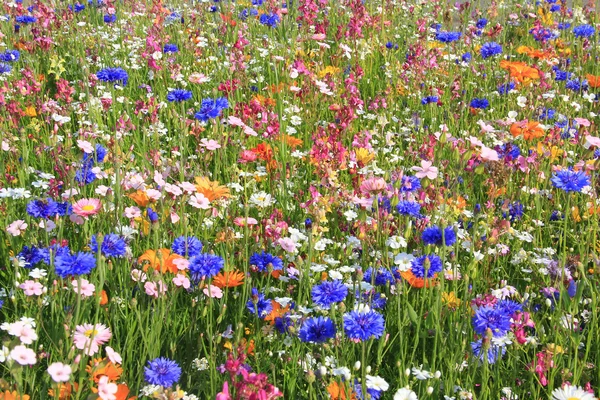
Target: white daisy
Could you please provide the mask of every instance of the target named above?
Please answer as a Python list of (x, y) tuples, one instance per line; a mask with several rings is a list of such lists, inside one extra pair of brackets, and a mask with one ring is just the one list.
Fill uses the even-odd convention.
[(389, 384), (382, 378), (378, 376), (374, 376), (368, 375), (366, 377), (366, 384), (367, 388), (372, 389), (379, 391), (387, 391), (389, 387)]
[(405, 388), (400, 388), (395, 394), (393, 398), (393, 400), (418, 400), (418, 398), (415, 392), (409, 389)]
[(565, 385), (561, 388), (555, 389), (552, 394), (554, 400), (598, 400), (593, 394), (587, 392), (580, 387), (576, 386)]

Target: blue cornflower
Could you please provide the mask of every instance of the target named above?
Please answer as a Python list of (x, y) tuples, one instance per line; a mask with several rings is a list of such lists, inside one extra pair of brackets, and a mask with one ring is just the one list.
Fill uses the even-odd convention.
[(146, 212), (147, 216), (151, 223), (154, 223), (158, 221), (159, 220), (159, 216), (151, 207), (147, 207)]
[(68, 276), (74, 276), (88, 274), (96, 267), (96, 259), (94, 254), (86, 252), (79, 252), (73, 255), (72, 255), (67, 252), (62, 252), (56, 255), (54, 262), (55, 271), (58, 276), (65, 279)]
[(175, 44), (165, 44), (163, 48), (163, 53), (176, 53), (180, 50), (178, 50), (178, 46)]
[(115, 82), (120, 82), (123, 86), (127, 85), (128, 79), (128, 75), (126, 71), (121, 68), (106, 68), (101, 70), (96, 73), (97, 78), (102, 81), (111, 83)]
[(326, 317), (314, 317), (306, 320), (302, 325), (299, 331), (299, 337), (302, 342), (322, 343), (334, 337), (336, 333), (336, 328), (332, 320)]
[(402, 177), (401, 182), (401, 191), (404, 192), (412, 192), (417, 190), (421, 188), (420, 179), (415, 176), (406, 176), (406, 175)]
[(421, 102), (422, 105), (426, 105), (432, 103), (437, 103), (439, 99), (437, 96), (427, 96), (422, 99)]
[(565, 30), (570, 28), (571, 27), (571, 23), (559, 23), (558, 25), (558, 29), (561, 30)]
[(144, 376), (147, 383), (154, 385), (159, 385), (165, 387), (170, 387), (179, 381), (182, 371), (179, 365), (175, 361), (162, 357), (160, 357), (148, 362), (148, 366), (144, 367)]
[[(374, 284), (378, 286), (384, 286), (388, 283), (392, 284), (395, 280), (394, 276), (388, 269), (384, 268), (379, 268), (376, 272), (373, 267), (369, 267), (365, 272), (363, 276), (363, 281), (369, 283)], [(375, 276), (372, 276), (375, 271)]]
[(502, 300), (497, 303), (495, 307), (500, 311), (512, 317), (516, 312), (520, 312), (524, 309), (523, 308), (522, 304), (516, 302), (511, 300)]
[(259, 19), (259, 22), (264, 25), (271, 27), (276, 27), (280, 21), (280, 19), (278, 15), (273, 13), (269, 14), (262, 14)]
[(9, 73), (12, 69), (12, 66), (8, 64), (0, 62), (0, 75)]
[(33, 16), (26, 15), (23, 15), (15, 17), (15, 21), (20, 24), (29, 24), (37, 22), (37, 18)]
[(519, 157), (520, 154), (521, 156), (521, 151), (517, 144), (511, 143), (510, 142), (496, 147), (496, 151), (497, 151), (500, 157), (510, 159), (515, 159)]
[(432, 245), (442, 245), (444, 242), (446, 246), (452, 246), (456, 241), (456, 235), (452, 227), (446, 227), (442, 233), (442, 229), (436, 225), (425, 229), (422, 234), (422, 239), (425, 244)]
[(461, 32), (456, 32), (438, 31), (435, 36), (435, 39), (440, 42), (444, 43), (448, 43), (452, 42), (457, 41), (461, 38), (462, 34)]
[(399, 45), (394, 43), (390, 41), (389, 40), (386, 44), (386, 48), (390, 50), (397, 50), (399, 47)]
[(510, 82), (508, 83), (502, 84), (497, 87), (497, 90), (499, 94), (506, 94), (515, 89), (515, 84), (514, 82)]
[(530, 29), (529, 33), (531, 33), (536, 41), (546, 42), (548, 40), (553, 38), (555, 34), (551, 31), (552, 30), (541, 28)]
[(193, 92), (182, 89), (176, 89), (169, 91), (167, 95), (167, 100), (170, 102), (181, 102), (189, 100), (192, 98), (192, 93)]
[(480, 51), (480, 55), (485, 59), (502, 53), (502, 46), (495, 42), (487, 42), (481, 47)]
[(466, 52), (461, 56), (461, 60), (466, 63), (468, 63), (472, 58), (472, 56), (470, 52)]
[(100, 144), (96, 144), (94, 153), (84, 153), (83, 158), (83, 162), (90, 162), (93, 166), (95, 162), (102, 163), (108, 153), (108, 150), (101, 145)]
[(541, 112), (538, 118), (540, 120), (550, 120), (555, 118), (556, 112), (554, 109), (548, 108), (544, 108)]
[(173, 12), (165, 18), (165, 22), (167, 25), (177, 21), (181, 21), (182, 24), (184, 21), (184, 20), (181, 14), (177, 12)]
[(572, 79), (568, 81), (567, 82), (565, 86), (566, 88), (573, 91), (578, 92), (582, 90), (587, 90), (588, 85), (586, 80), (581, 81), (578, 79)]
[(212, 277), (218, 274), (222, 269), (224, 265), (224, 259), (220, 256), (207, 253), (200, 253), (189, 260), (189, 270), (192, 278), (196, 283), (203, 279)]
[(239, 17), (240, 19), (244, 21), (250, 16), (256, 16), (258, 15), (258, 11), (256, 9), (252, 8), (248, 9), (245, 9), (240, 12)]
[[(387, 302), (386, 298), (380, 293), (374, 290), (370, 290), (372, 291), (367, 291), (361, 294), (357, 290), (356, 296), (363, 304), (367, 304), (373, 309), (381, 309), (385, 307)], [(397, 279), (401, 279), (400, 273), (395, 270), (394, 273), (398, 275)]]
[(385, 322), (383, 316), (375, 311), (370, 310), (368, 311), (354, 311), (344, 314), (343, 318), (345, 335), (352, 339), (362, 341), (368, 340), (372, 338), (378, 338), (383, 335), (385, 327)]
[(482, 29), (487, 25), (488, 21), (488, 20), (484, 18), (480, 18), (476, 23), (476, 27), (479, 29)]
[(76, 171), (75, 176), (75, 181), (79, 183), (89, 184), (96, 180), (96, 176), (91, 170), (93, 166), (94, 165), (90, 165), (84, 164), (81, 168)]
[(44, 262), (45, 264), (50, 265), (50, 253), (48, 248), (39, 248), (35, 246), (27, 247), (29, 246), (23, 246), (22, 250), (17, 254), (17, 259), (24, 261), (24, 268), (32, 268), (40, 262)]
[(434, 254), (428, 254), (430, 255), (425, 255), (415, 258), (411, 262), (411, 270), (414, 276), (418, 278), (425, 278), (425, 272), (427, 269), (427, 274), (426, 278), (433, 278), (435, 274), (442, 271), (442, 263), (441, 258)]
[(472, 320), (474, 331), (478, 334), (483, 336), (489, 328), (491, 330), (494, 337), (502, 337), (506, 335), (510, 329), (511, 325), (511, 315), (509, 315), (503, 311), (494, 307), (488, 306), (483, 306), (477, 310)]
[(73, 9), (75, 13), (78, 13), (84, 10), (85, 9), (85, 5), (77, 3), (78, 4), (75, 4)]
[(105, 14), (103, 18), (104, 22), (107, 23), (113, 23), (116, 21), (117, 17), (115, 14)]
[(563, 169), (553, 174), (551, 181), (554, 187), (564, 190), (566, 192), (580, 192), (586, 186), (590, 185), (590, 181), (588, 176), (584, 172), (580, 171), (574, 171), (571, 169)]
[(485, 109), (489, 107), (489, 102), (487, 99), (483, 98), (475, 98), (471, 100), (470, 105), (471, 108), (480, 109)]
[(216, 118), (221, 115), (221, 111), (229, 107), (229, 104), (226, 98), (221, 97), (216, 99), (208, 98), (202, 100), (201, 107), (199, 111), (195, 114), (195, 118), (202, 121), (207, 121), (212, 118)]
[[(126, 253), (126, 245), (125, 240), (118, 235), (113, 233), (109, 233), (111, 234), (104, 235), (101, 246), (101, 254), (107, 257), (123, 257)], [(93, 235), (90, 241), (89, 246), (92, 252), (97, 253), (98, 251), (98, 246), (97, 239), (96, 235)]]
[[(487, 361), (489, 364), (493, 364), (506, 353), (506, 347), (503, 345), (496, 345), (492, 343), (487, 345), (488, 346), (487, 355)], [(477, 340), (479, 341), (471, 342), (471, 346), (474, 356), (482, 362), (484, 362), (486, 355), (482, 350), (483, 345), (481, 344), (483, 343), (482, 339)]]
[(572, 75), (572, 73), (565, 71), (559, 70), (561, 69), (555, 68), (557, 69), (553, 69), (555, 74), (555, 81), (565, 81), (571, 77)]
[[(354, 381), (353, 389), (353, 393), (356, 397), (357, 400), (365, 400), (365, 398), (362, 393), (362, 384), (356, 378)], [(378, 400), (380, 399), (383, 392), (383, 391), (372, 388), (367, 388), (367, 395), (368, 393), (367, 399), (370, 400)]]
[(51, 199), (52, 198), (48, 198), (44, 200), (41, 199), (32, 201), (27, 204), (26, 210), (29, 215), (35, 218), (43, 218), (45, 219), (53, 217), (58, 214), (58, 203)]
[(557, 12), (561, 10), (561, 6), (557, 4), (553, 4), (550, 8), (550, 12)]
[(524, 207), (522, 203), (518, 201), (509, 204), (508, 209), (509, 207), (509, 212), (510, 220), (512, 221), (521, 219), (524, 213)]
[(409, 216), (417, 218), (421, 218), (422, 216), (420, 213), (421, 206), (419, 203), (410, 201), (402, 200), (396, 205), (396, 209), (399, 214)]
[(326, 281), (318, 285), (313, 286), (311, 293), (313, 303), (314, 303), (327, 310), (333, 303), (342, 302), (347, 297), (348, 289), (340, 280), (335, 280), (333, 281)]
[(583, 37), (587, 38), (590, 37), (595, 34), (595, 29), (593, 26), (585, 24), (586, 25), (581, 25), (574, 28), (573, 29), (573, 34), (577, 37)]
[(283, 270), (283, 261), (278, 257), (274, 256), (269, 253), (262, 251), (262, 253), (254, 253), (250, 258), (250, 266), (256, 266), (260, 272), (268, 272), (271, 270)]
[(246, 304), (247, 309), (253, 314), (258, 313), (259, 318), (263, 318), (270, 314), (272, 310), (272, 302), (265, 298), (264, 294), (260, 293), (257, 288), (252, 288), (252, 292), (251, 297)]
[(182, 256), (193, 257), (201, 253), (203, 246), (200, 240), (194, 236), (180, 236), (174, 240), (171, 248), (173, 252)]
[(6, 62), (6, 63), (18, 61), (20, 58), (20, 52), (17, 50), (8, 50), (0, 54), (0, 61), (2, 62)]

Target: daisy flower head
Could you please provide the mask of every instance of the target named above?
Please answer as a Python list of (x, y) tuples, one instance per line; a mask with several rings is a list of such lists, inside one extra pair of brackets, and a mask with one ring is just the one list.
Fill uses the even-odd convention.
[(77, 201), (78, 202), (73, 203), (72, 207), (73, 213), (77, 215), (82, 217), (86, 217), (97, 214), (100, 211), (102, 202), (98, 199), (92, 198), (85, 198)]
[(598, 400), (593, 394), (586, 391), (582, 388), (578, 386), (564, 385), (560, 388), (555, 389), (552, 393), (552, 399), (555, 400)]
[(84, 350), (85, 355), (91, 356), (95, 354), (99, 351), (99, 346), (109, 341), (112, 335), (112, 334), (109, 328), (102, 324), (84, 324), (76, 327), (73, 337), (74, 344), (77, 349)]

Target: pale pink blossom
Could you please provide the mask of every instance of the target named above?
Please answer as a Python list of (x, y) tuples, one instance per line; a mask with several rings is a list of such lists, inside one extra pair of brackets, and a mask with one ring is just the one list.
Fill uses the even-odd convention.
[(172, 261), (175, 266), (176, 266), (178, 270), (185, 270), (188, 268), (189, 264), (189, 260), (184, 258), (177, 258)]
[(63, 382), (67, 382), (70, 380), (70, 376), (72, 372), (72, 369), (70, 365), (67, 365), (60, 362), (57, 362), (50, 364), (47, 370), (53, 381), (59, 383)]
[(21, 343), (26, 344), (31, 344), (38, 339), (38, 335), (30, 324), (27, 324), (22, 321), (18, 321), (13, 323), (8, 326), (8, 332), (10, 335), (18, 337)]
[(189, 78), (189, 81), (192, 83), (201, 84), (210, 81), (210, 78), (206, 77), (204, 74), (200, 73), (192, 73)]
[(194, 193), (196, 194), (192, 195), (188, 201), (189, 202), (187, 203), (196, 208), (203, 209), (209, 209), (210, 207), (210, 201), (201, 193)]
[(203, 293), (207, 296), (213, 298), (219, 298), (219, 299), (223, 297), (223, 293), (222, 291), (219, 287), (212, 285), (208, 285), (210, 286), (203, 288)]
[(34, 365), (37, 361), (36, 357), (36, 353), (32, 350), (23, 345), (19, 345), (14, 347), (10, 353), (10, 358), (16, 362), (21, 365)]
[(141, 270), (137, 269), (133, 269), (131, 272), (131, 279), (137, 282), (145, 282), (147, 279), (147, 275)]
[(118, 388), (117, 384), (111, 383), (106, 375), (102, 375), (99, 380), (98, 385), (98, 396), (103, 400), (116, 400), (116, 395)]
[(415, 166), (410, 169), (416, 172), (415, 176), (420, 179), (427, 178), (431, 180), (437, 178), (438, 174), (438, 168), (432, 166), (432, 162), (427, 160), (421, 160), (421, 167)]
[(95, 290), (95, 285), (91, 284), (88, 280), (84, 279), (81, 279), (81, 281), (77, 280), (73, 280), (71, 283), (73, 287), (74, 292), (81, 295), (83, 299), (84, 298), (89, 297), (93, 295)]
[(132, 206), (125, 208), (124, 213), (124, 215), (128, 218), (138, 218), (142, 216), (142, 212), (141, 211), (138, 207), (134, 206)]
[(483, 142), (477, 138), (473, 136), (471, 136), (470, 135), (469, 140), (472, 145), (479, 146), (484, 146)]
[(161, 281), (155, 282), (147, 281), (144, 285), (145, 292), (150, 296), (157, 298), (165, 293), (166, 293), (167, 289), (166, 285)]
[(373, 177), (363, 181), (360, 186), (360, 191), (365, 194), (381, 192), (386, 189), (386, 183), (384, 179), (379, 177)]
[(73, 209), (73, 213), (77, 215), (82, 217), (86, 217), (97, 214), (101, 208), (101, 200), (94, 198), (85, 198), (79, 200), (72, 205)]
[(372, 206), (373, 202), (373, 198), (362, 198), (355, 196), (352, 198), (352, 202), (355, 204), (367, 209), (370, 209)]
[(258, 224), (258, 222), (255, 218), (249, 217), (248, 218), (244, 217), (236, 217), (234, 220), (234, 224), (240, 227), (254, 225)]
[(175, 224), (179, 222), (180, 221), (180, 217), (179, 216), (175, 211), (171, 211), (170, 214), (171, 223)]
[(189, 182), (183, 182), (178, 185), (188, 194), (190, 194), (196, 192), (197, 190), (195, 185)]
[(99, 346), (109, 341), (112, 335), (109, 328), (102, 324), (97, 324), (93, 325), (87, 323), (82, 325), (78, 325), (73, 336), (73, 341), (76, 348), (84, 351), (85, 355), (92, 356), (99, 351)]
[(574, 121), (580, 126), (588, 127), (590, 126), (590, 122), (588, 119), (582, 118), (574, 118)]
[(173, 278), (173, 282), (176, 286), (181, 287), (188, 289), (191, 285), (190, 281), (185, 275), (181, 274), (177, 274), (176, 277)]
[(585, 148), (588, 149), (593, 146), (594, 147), (600, 148), (600, 138), (589, 135), (585, 137), (585, 139), (586, 141), (584, 145)]
[(289, 238), (279, 238), (278, 243), (284, 250), (288, 252), (292, 252), (292, 253), (296, 251), (296, 244), (293, 239)]
[(105, 347), (106, 354), (110, 361), (114, 364), (122, 364), (122, 358), (120, 354), (115, 351), (112, 347), (108, 346)]
[(17, 220), (8, 225), (7, 229), (6, 229), (9, 234), (13, 236), (19, 236), (23, 233), (24, 233), (28, 226), (28, 224), (23, 220)]
[(162, 187), (163, 186), (167, 183), (165, 181), (163, 177), (163, 176), (160, 172), (155, 170), (154, 173), (153, 179), (156, 184)]
[(221, 148), (221, 145), (216, 141), (212, 139), (209, 140), (205, 138), (202, 138), (200, 142), (200, 146), (204, 147), (211, 151)]
[(498, 153), (494, 150), (485, 146), (482, 146), (481, 151), (481, 155), (482, 159), (489, 161), (499, 161), (499, 157)]
[(43, 294), (43, 285), (40, 283), (32, 280), (28, 280), (23, 283), (19, 285), (19, 288), (23, 289), (26, 296), (31, 296), (35, 295), (38, 296)]
[(149, 189), (147, 190), (146, 191), (146, 195), (148, 196), (150, 200), (154, 200), (155, 201), (159, 200), (162, 196), (161, 192), (155, 189)]
[(90, 154), (94, 152), (94, 147), (90, 142), (83, 140), (77, 140), (77, 144), (80, 149), (84, 152), (88, 154)]
[(164, 190), (168, 193), (175, 197), (179, 196), (184, 193), (183, 192), (183, 191), (179, 186), (167, 183), (167, 184), (164, 185)]

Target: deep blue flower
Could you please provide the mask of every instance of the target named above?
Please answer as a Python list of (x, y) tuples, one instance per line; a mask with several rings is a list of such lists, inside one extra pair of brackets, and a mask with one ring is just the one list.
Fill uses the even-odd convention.
[(515, 84), (514, 82), (510, 82), (508, 83), (502, 84), (497, 87), (497, 90), (499, 94), (506, 94), (515, 89)]
[(488, 20), (484, 18), (480, 18), (476, 23), (476, 27), (479, 29), (482, 29), (487, 25), (488, 21)]
[(58, 276), (65, 279), (68, 276), (76, 276), (90, 273), (96, 267), (96, 259), (94, 254), (86, 252), (79, 252), (73, 255), (63, 252), (56, 255), (54, 262), (55, 271)]
[(0, 63), (0, 75), (9, 73), (12, 69), (12, 66), (8, 64), (4, 63)]
[(314, 317), (306, 320), (302, 325), (299, 331), (299, 337), (302, 342), (322, 343), (334, 337), (336, 333), (336, 328), (332, 320), (326, 317)]
[(75, 4), (73, 9), (75, 13), (78, 13), (84, 10), (85, 9), (85, 5), (77, 3), (78, 4)]
[(35, 218), (43, 218), (45, 219), (53, 217), (58, 214), (58, 203), (51, 199), (52, 198), (48, 198), (44, 200), (34, 200), (28, 203), (26, 210), (29, 215)]
[(286, 314), (284, 316), (280, 317), (275, 317), (274, 322), (275, 329), (280, 333), (284, 334), (288, 334), (289, 332), (289, 328), (294, 325), (293, 324), (293, 320), (288, 316), (290, 315)]
[(17, 16), (15, 19), (16, 22), (20, 24), (29, 24), (37, 22), (37, 18), (32, 16), (26, 15), (20, 15), (22, 16)]
[(24, 268), (31, 268), (35, 267), (38, 263), (43, 262), (47, 265), (50, 265), (50, 252), (48, 248), (39, 248), (35, 246), (27, 247), (29, 246), (23, 246), (22, 250), (17, 254), (17, 258), (24, 261)]
[(147, 207), (146, 212), (147, 216), (151, 223), (155, 223), (159, 220), (159, 216), (151, 207)]
[(425, 278), (425, 272), (427, 269), (427, 278), (433, 278), (435, 274), (441, 272), (443, 268), (441, 259), (437, 255), (433, 254), (428, 254), (430, 255), (425, 255), (415, 258), (411, 261), (411, 270), (414, 276), (418, 278)]
[(435, 39), (440, 42), (444, 43), (448, 43), (452, 42), (457, 41), (461, 38), (462, 34), (461, 32), (456, 32), (438, 31), (435, 36)]
[(335, 280), (333, 281), (326, 281), (318, 285), (313, 286), (311, 293), (313, 303), (314, 303), (327, 310), (333, 303), (342, 302), (347, 297), (348, 289), (340, 280)]
[(557, 12), (561, 10), (561, 6), (557, 4), (555, 4), (550, 7), (550, 12)]
[(540, 28), (534, 28), (529, 31), (533, 36), (536, 41), (545, 42), (550, 39), (554, 38), (554, 33), (550, 29)]
[[(392, 273), (386, 268), (380, 268), (376, 271), (371, 267), (365, 271), (363, 277), (363, 281), (369, 283), (374, 284), (377, 286), (384, 286), (388, 283), (394, 283), (395, 279)], [(372, 275), (375, 271), (375, 276)]]
[(402, 177), (401, 182), (401, 191), (404, 192), (412, 192), (417, 190), (421, 188), (420, 179), (415, 176), (410, 176), (406, 175)]
[(176, 53), (180, 50), (178, 50), (178, 46), (175, 44), (165, 44), (163, 48), (163, 53)]
[(260, 23), (262, 24), (273, 28), (277, 26), (280, 20), (279, 16), (276, 14), (273, 13), (269, 14), (262, 14), (259, 19)]
[(212, 118), (216, 118), (221, 115), (221, 111), (229, 107), (229, 104), (226, 98), (221, 97), (216, 99), (208, 98), (202, 100), (201, 107), (199, 111), (195, 114), (195, 118), (202, 121), (207, 121)]
[(75, 176), (75, 180), (76, 182), (86, 184), (86, 185), (91, 183), (96, 180), (96, 176), (91, 170), (93, 166), (94, 165), (85, 165), (84, 163), (84, 166), (76, 171)]
[(572, 73), (565, 71), (559, 70), (561, 69), (556, 68), (555, 70), (554, 68), (555, 77), (555, 81), (565, 81), (571, 77)]
[(184, 21), (184, 19), (180, 13), (176, 12), (173, 12), (165, 18), (165, 22), (167, 25), (177, 21), (181, 21), (182, 24)]
[(189, 260), (189, 271), (194, 282), (198, 283), (201, 279), (213, 277), (221, 271), (224, 265), (224, 259), (220, 256), (207, 253), (200, 253)]
[(397, 50), (399, 47), (399, 45), (394, 43), (390, 41), (389, 40), (386, 44), (386, 48), (392, 50), (392, 49)]
[(551, 181), (554, 187), (561, 189), (567, 192), (580, 192), (583, 187), (590, 185), (590, 181), (588, 176), (584, 172), (580, 171), (574, 171), (571, 169), (563, 169), (553, 174)]
[(115, 14), (105, 14), (103, 18), (104, 22), (107, 23), (113, 23), (116, 21), (117, 17)]
[(274, 256), (269, 253), (262, 251), (262, 253), (254, 253), (250, 258), (250, 266), (256, 266), (260, 272), (268, 272), (271, 270), (283, 270), (283, 261), (278, 257)]
[(373, 338), (378, 338), (383, 335), (385, 327), (385, 322), (382, 315), (374, 311), (370, 310), (371, 311), (354, 311), (344, 314), (343, 318), (345, 335), (351, 339), (363, 341)]
[(472, 56), (470, 52), (466, 52), (468, 53), (464, 53), (461, 57), (461, 60), (466, 63), (468, 63), (472, 58)]
[(577, 92), (584, 90), (587, 90), (588, 86), (588, 84), (586, 80), (581, 81), (578, 79), (572, 79), (568, 81), (567, 82), (565, 86), (565, 87), (570, 90)]
[(585, 24), (586, 25), (581, 25), (573, 28), (573, 34), (577, 37), (581, 38), (582, 37), (586, 38), (590, 37), (595, 34), (595, 29), (593, 26)]
[[(118, 235), (113, 233), (109, 233), (111, 234), (104, 235), (101, 246), (101, 252), (103, 256), (110, 257), (121, 257), (125, 255), (126, 251), (126, 245), (125, 240)], [(89, 246), (92, 252), (97, 253), (98, 251), (98, 246), (97, 239), (96, 235), (93, 235), (90, 241)]]
[[(493, 364), (506, 353), (506, 347), (499, 345), (494, 345), (493, 343), (486, 346), (490, 346), (487, 351), (487, 361), (489, 364)], [(482, 362), (484, 362), (486, 355), (482, 350), (482, 339), (477, 340), (479, 341), (471, 342), (471, 346), (474, 356)]]
[[(357, 400), (365, 400), (365, 398), (362, 393), (362, 384), (356, 379), (355, 379), (353, 387), (353, 393), (356, 397)], [(373, 388), (367, 388), (368, 400), (378, 400), (380, 399), (383, 392), (383, 391), (378, 390)]]
[(422, 234), (422, 239), (425, 244), (432, 245), (442, 245), (444, 242), (446, 246), (452, 246), (456, 241), (456, 236), (454, 231), (452, 227), (446, 227), (442, 233), (442, 229), (436, 225), (425, 229)]
[(173, 252), (182, 256), (187, 257), (193, 257), (201, 253), (203, 246), (200, 240), (194, 236), (180, 236), (174, 240), (171, 248)]
[(98, 163), (102, 163), (108, 153), (108, 150), (101, 145), (100, 144), (96, 144), (94, 153), (84, 153), (83, 158), (83, 162), (91, 162), (92, 167), (96, 162)]
[[(380, 293), (374, 290), (363, 292), (361, 296), (358, 291), (356, 296), (362, 304), (367, 304), (373, 309), (383, 309), (386, 305), (387, 301), (385, 297)], [(394, 273), (393, 275), (395, 279), (402, 279), (398, 271), (394, 269)]]
[(509, 208), (509, 212), (510, 220), (512, 221), (521, 219), (524, 213), (524, 207), (521, 202), (517, 201), (510, 203), (508, 207)]
[(4, 62), (8, 63), (18, 61), (20, 58), (20, 52), (17, 50), (8, 50), (0, 54), (0, 62)]
[(559, 23), (558, 25), (558, 29), (561, 30), (565, 30), (570, 28), (571, 27), (571, 23)]
[(114, 83), (120, 82), (123, 86), (127, 85), (128, 79), (128, 75), (126, 71), (121, 68), (106, 68), (97, 72), (96, 75), (98, 79), (105, 82)]
[(475, 98), (471, 100), (470, 105), (471, 108), (480, 109), (485, 109), (489, 107), (489, 102), (487, 99), (483, 98)]
[(253, 8), (249, 8), (251, 9), (245, 9), (240, 12), (239, 17), (240, 19), (244, 21), (250, 16), (257, 16), (259, 11)]
[(475, 315), (472, 320), (474, 331), (478, 334), (484, 336), (488, 328), (491, 330), (494, 337), (502, 337), (506, 335), (510, 329), (511, 325), (511, 316), (499, 309), (489, 306), (482, 306), (475, 313)]
[(193, 92), (182, 89), (176, 89), (169, 91), (167, 95), (167, 100), (170, 102), (181, 102), (189, 100), (192, 98), (192, 93)]
[(144, 376), (147, 383), (154, 385), (159, 385), (165, 387), (170, 387), (179, 381), (182, 371), (179, 365), (175, 361), (162, 357), (160, 357), (148, 362), (148, 366), (144, 367)]
[(520, 312), (524, 309), (523, 308), (522, 304), (516, 302), (511, 300), (501, 300), (496, 304), (496, 308), (500, 311), (512, 317), (516, 312)]
[(487, 42), (481, 47), (480, 51), (480, 55), (485, 59), (502, 53), (502, 46), (495, 42)]
[(426, 105), (432, 103), (437, 103), (439, 99), (437, 96), (428, 96), (423, 98), (422, 97), (421, 103), (422, 105)]
[(548, 108), (544, 108), (541, 112), (538, 118), (540, 120), (550, 120), (555, 118), (556, 112), (554, 109)]
[(265, 298), (264, 294), (260, 293), (257, 288), (252, 288), (252, 292), (251, 297), (246, 304), (247, 309), (253, 314), (258, 313), (259, 318), (263, 318), (270, 314), (272, 310), (272, 304), (271, 300)]
[(421, 218), (422, 216), (420, 213), (421, 206), (419, 203), (415, 202), (402, 200), (396, 205), (396, 209), (399, 214), (409, 216), (417, 218)]

